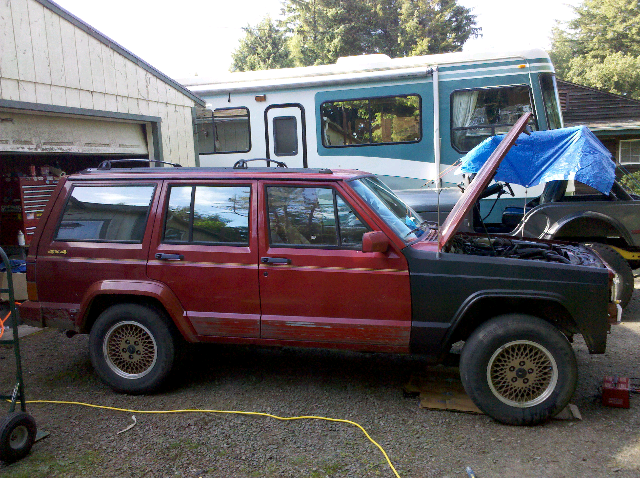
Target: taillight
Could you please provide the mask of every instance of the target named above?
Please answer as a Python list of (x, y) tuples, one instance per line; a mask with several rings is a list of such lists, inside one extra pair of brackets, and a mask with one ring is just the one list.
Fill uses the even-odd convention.
[(36, 265), (35, 261), (27, 261), (26, 266), (27, 293), (28, 300), (33, 301), (38, 301), (37, 287), (36, 280)]

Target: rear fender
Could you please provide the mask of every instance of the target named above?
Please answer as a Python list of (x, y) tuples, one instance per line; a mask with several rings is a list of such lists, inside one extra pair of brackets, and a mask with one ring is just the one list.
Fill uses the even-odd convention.
[(76, 329), (81, 332), (88, 332), (92, 324), (90, 311), (93, 303), (99, 298), (109, 296), (109, 300), (115, 303), (118, 301), (118, 296), (122, 296), (123, 302), (127, 302), (125, 296), (133, 296), (152, 299), (159, 302), (173, 322), (178, 330), (187, 341), (192, 342), (196, 341), (195, 333), (186, 317), (186, 312), (173, 292), (165, 285), (159, 282), (151, 281), (111, 280), (103, 280), (95, 283), (88, 289), (83, 298), (76, 321)]
[(564, 217), (550, 226), (545, 232), (544, 239), (553, 239), (565, 228), (575, 221), (583, 219), (601, 222), (614, 229), (627, 244), (633, 244), (633, 240), (631, 236), (624, 226), (616, 219), (605, 214), (594, 211), (583, 211), (585, 212), (575, 213)]

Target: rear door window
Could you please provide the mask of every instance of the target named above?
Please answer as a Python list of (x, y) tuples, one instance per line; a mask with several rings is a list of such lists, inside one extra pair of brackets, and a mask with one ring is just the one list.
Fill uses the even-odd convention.
[(249, 245), (249, 225), (251, 189), (250, 185), (236, 186), (188, 185), (190, 186), (171, 186), (169, 193), (169, 201), (164, 230), (163, 242), (170, 243), (223, 244), (234, 245)]
[(55, 240), (71, 242), (78, 241), (109, 242), (142, 243), (149, 213), (150, 206), (155, 189), (155, 185), (124, 186), (74, 186), (68, 200), (60, 223), (56, 232)]

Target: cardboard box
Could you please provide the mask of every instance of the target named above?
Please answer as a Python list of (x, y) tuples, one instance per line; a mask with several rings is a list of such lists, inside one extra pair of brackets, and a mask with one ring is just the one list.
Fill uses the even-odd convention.
[[(27, 292), (26, 273), (13, 273), (12, 276), (14, 288), (14, 299), (17, 301), (23, 301), (28, 299)], [(3, 290), (8, 288), (7, 279), (7, 275), (5, 271), (0, 274), (0, 286)], [(8, 293), (2, 293), (0, 296), (0, 300), (4, 301), (8, 301), (9, 297)]]

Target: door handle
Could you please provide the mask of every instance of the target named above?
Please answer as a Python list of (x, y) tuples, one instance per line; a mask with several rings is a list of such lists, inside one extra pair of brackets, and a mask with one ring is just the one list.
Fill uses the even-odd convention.
[(181, 254), (155, 253), (155, 258), (159, 260), (177, 261), (184, 260), (184, 256)]
[(287, 258), (264, 257), (263, 258), (262, 256), (261, 261), (262, 263), (267, 264), (279, 265), (286, 264), (291, 264), (291, 259)]

